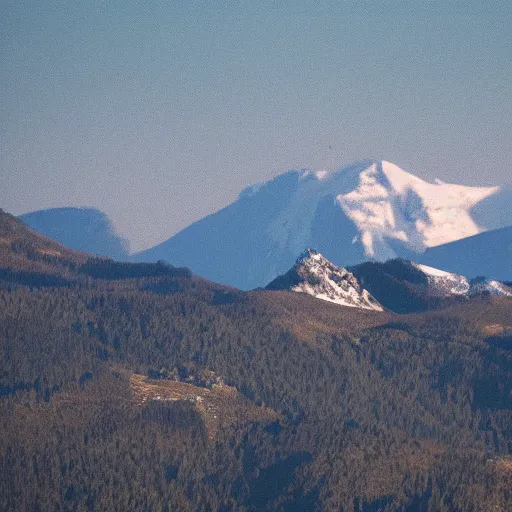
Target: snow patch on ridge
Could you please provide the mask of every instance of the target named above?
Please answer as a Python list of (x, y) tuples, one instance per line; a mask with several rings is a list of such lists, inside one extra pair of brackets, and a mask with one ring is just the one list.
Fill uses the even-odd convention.
[(466, 277), (458, 274), (448, 272), (432, 267), (425, 265), (413, 263), (411, 262), (413, 266), (425, 274), (428, 280), (428, 288), (437, 295), (446, 297), (455, 295), (462, 296), (473, 296), (485, 294), (512, 297), (512, 289), (499, 281), (482, 278), (478, 278), (470, 280)]
[(446, 277), (452, 275), (454, 275), (448, 272), (436, 268), (421, 264), (414, 264), (414, 266), (426, 274), (429, 275), (437, 277)]
[[(383, 311), (382, 307), (371, 294), (360, 286), (355, 276), (343, 268), (338, 267), (331, 263), (321, 254), (311, 249), (307, 250), (299, 256), (295, 265), (289, 272), (293, 281), (298, 281), (289, 288), (291, 291), (306, 293), (322, 300), (345, 306), (377, 311)], [(268, 287), (272, 288), (272, 282)]]
[(445, 297), (454, 296), (452, 295), (461, 296), (468, 295), (471, 287), (470, 283), (466, 277), (456, 274), (451, 273), (438, 269), (424, 265), (412, 263), (413, 266), (425, 274), (428, 280), (428, 286), (430, 291), (435, 295)]
[(471, 282), (471, 287), (470, 294), (473, 295), (484, 294), (488, 294), (498, 296), (512, 297), (512, 288), (511, 288), (500, 282), (495, 280), (476, 279)]

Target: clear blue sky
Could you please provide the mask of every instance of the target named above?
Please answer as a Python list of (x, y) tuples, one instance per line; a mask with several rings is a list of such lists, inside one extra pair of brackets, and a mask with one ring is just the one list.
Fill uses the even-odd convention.
[(292, 168), (335, 168), (365, 158), (385, 158), (423, 178), (483, 185), (512, 182), (512, 1), (302, 1), (207, 1), (195, 0), (141, 1), (1, 0), (0, 11), (0, 207), (16, 214), (54, 206), (90, 205), (105, 211), (136, 250), (155, 244), (199, 218), (231, 202), (245, 185), (270, 178)]

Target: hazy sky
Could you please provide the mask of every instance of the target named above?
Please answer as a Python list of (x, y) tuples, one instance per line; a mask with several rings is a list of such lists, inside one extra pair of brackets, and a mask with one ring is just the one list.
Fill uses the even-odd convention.
[(0, 9), (0, 207), (16, 214), (56, 206), (94, 206), (106, 212), (135, 250), (154, 245), (199, 218), (232, 202), (243, 187), (295, 168), (333, 169), (363, 158), (385, 158), (423, 178), (483, 185), (512, 183), (512, 1), (341, 1), (191, 0), (145, 1), (1, 0)]

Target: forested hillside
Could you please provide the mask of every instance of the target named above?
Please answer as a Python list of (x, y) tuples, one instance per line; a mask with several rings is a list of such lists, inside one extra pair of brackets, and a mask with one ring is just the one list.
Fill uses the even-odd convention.
[[(267, 510), (300, 511), (474, 511), (509, 510), (512, 505), (512, 300), (486, 297), (439, 311), (405, 315), (348, 308), (300, 294), (266, 291), (244, 292), (207, 282), (185, 270), (162, 264), (133, 264), (94, 259), (70, 261), (65, 271), (34, 248), (24, 258), (23, 279), (17, 279), (18, 265), (13, 257), (3, 265), (0, 286), (0, 510), (247, 511)], [(65, 283), (50, 283), (50, 276), (65, 279)]]

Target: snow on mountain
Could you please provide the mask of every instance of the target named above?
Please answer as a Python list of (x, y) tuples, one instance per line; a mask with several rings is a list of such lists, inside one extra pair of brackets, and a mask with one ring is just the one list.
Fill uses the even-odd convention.
[(469, 211), (477, 203), (497, 191), (498, 187), (468, 187), (440, 182), (428, 183), (408, 173), (391, 163), (383, 161), (371, 165), (359, 174), (359, 186), (351, 192), (336, 196), (343, 209), (359, 228), (367, 255), (383, 260), (379, 254), (382, 250), (380, 246), (382, 238), (386, 237), (405, 242), (410, 248), (418, 252), (425, 248), (437, 245), (479, 232), (479, 228), (471, 217)]
[(480, 201), (498, 191), (499, 187), (470, 187), (448, 184), (439, 181), (428, 183), (389, 162), (362, 162), (333, 173), (318, 173), (303, 171), (299, 174), (300, 185), (292, 203), (270, 224), (269, 233), (278, 245), (293, 237), (297, 246), (311, 233), (311, 228), (318, 205), (324, 198), (330, 197), (357, 229), (358, 236), (350, 241), (362, 243), (365, 257), (383, 261), (398, 256), (394, 246), (401, 245), (415, 252), (450, 241), (479, 233), (480, 229), (470, 215), (471, 209)]
[(434, 293), (438, 293), (443, 296), (447, 297), (452, 296), (472, 296), (486, 294), (498, 296), (512, 296), (512, 288), (499, 281), (480, 277), (469, 279), (462, 275), (448, 272), (421, 264), (411, 263), (426, 275), (428, 280), (428, 288)]
[(484, 278), (477, 278), (472, 280), (469, 292), (470, 295), (478, 295), (487, 294), (491, 295), (500, 296), (512, 297), (512, 288), (508, 286), (501, 282), (494, 280), (488, 280)]
[(458, 296), (456, 295), (462, 296), (467, 295), (470, 291), (470, 283), (466, 277), (457, 274), (451, 273), (428, 266), (411, 262), (411, 264), (423, 273), (427, 278), (427, 286), (429, 293), (443, 297)]
[(336, 266), (330, 262), (319, 253), (311, 249), (307, 249), (298, 258), (295, 265), (285, 274), (272, 281), (266, 288), (272, 290), (287, 290), (309, 294), (319, 299), (346, 306), (377, 311), (383, 311), (382, 307), (368, 291), (362, 288), (355, 277), (345, 269)]
[[(413, 259), (427, 248), (480, 233), (488, 227), (476, 221), (472, 213), (478, 205), (503, 192), (499, 187), (470, 187), (437, 181), (429, 183), (386, 161), (363, 161), (334, 172), (290, 171), (268, 182), (246, 188), (236, 202), (188, 227), (161, 244), (135, 256), (138, 261), (168, 260), (171, 264), (188, 266), (196, 273), (212, 280), (246, 289), (261, 286), (287, 270), (304, 247), (315, 247), (336, 265), (347, 266), (371, 259), (381, 261), (399, 257)], [(480, 208), (479, 215), (485, 217)]]
[(482, 295), (495, 295), (512, 297), (512, 289), (501, 282), (482, 278), (470, 280), (464, 276), (402, 259), (390, 260), (384, 263), (368, 262), (346, 269), (336, 266), (316, 250), (308, 249), (301, 254), (292, 268), (287, 272), (279, 276), (265, 287), (269, 290), (285, 290), (306, 293), (320, 299), (342, 305), (378, 311), (383, 311), (383, 306), (395, 312), (404, 313), (429, 309), (434, 309)]
[(346, 269), (356, 277), (361, 286), (367, 289), (384, 307), (399, 313), (405, 313), (438, 308), (469, 299), (476, 296), (489, 295), (512, 296), (512, 289), (500, 282), (483, 278), (469, 279), (467, 277), (403, 259), (394, 259), (383, 263), (379, 262), (366, 262)]

